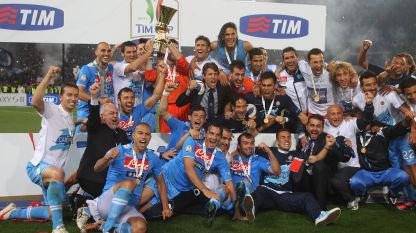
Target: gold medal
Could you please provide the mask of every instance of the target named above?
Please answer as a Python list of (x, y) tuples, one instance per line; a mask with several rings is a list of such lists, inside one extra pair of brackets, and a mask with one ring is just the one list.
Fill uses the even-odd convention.
[(366, 148), (364, 147), (362, 147), (361, 150), (360, 150), (362, 154), (365, 154), (366, 152)]
[(320, 96), (319, 95), (315, 95), (313, 98), (314, 102), (319, 102), (320, 100)]
[(136, 179), (136, 184), (139, 185), (140, 183), (140, 179)]
[(209, 171), (208, 170), (204, 170), (204, 175), (205, 177), (209, 175)]
[(267, 124), (268, 124), (269, 120), (267, 117), (264, 119), (264, 123)]

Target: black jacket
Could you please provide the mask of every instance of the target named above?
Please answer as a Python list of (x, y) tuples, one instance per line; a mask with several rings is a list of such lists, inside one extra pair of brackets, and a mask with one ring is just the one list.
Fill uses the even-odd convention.
[(99, 111), (100, 106), (98, 105), (95, 106), (90, 104), (89, 107), (89, 115), (87, 125), (88, 136), (87, 141), (87, 146), (85, 151), (81, 159), (77, 175), (77, 179), (81, 179), (100, 184), (103, 186), (105, 185), (107, 173), (107, 169), (101, 172), (96, 173), (93, 169), (96, 162), (101, 158), (112, 148), (119, 144), (128, 144), (129, 142), (125, 131), (119, 128), (113, 129), (109, 128), (106, 124), (102, 124), (101, 121)]
[[(208, 119), (207, 122), (215, 120), (214, 121), (218, 122), (224, 119), (224, 109), (227, 103), (229, 103), (232, 99), (233, 93), (230, 87), (229, 86), (225, 86), (225, 87), (220, 85), (219, 81), (218, 80), (216, 87), (217, 92), (218, 96), (218, 111), (215, 119)], [(201, 100), (202, 102), (203, 95), (198, 95), (196, 90), (195, 89), (191, 91), (189, 95), (186, 95), (186, 91), (181, 94), (177, 99), (176, 104), (179, 107), (184, 106), (189, 103), (191, 104), (191, 109), (201, 105)], [(209, 90), (205, 89), (205, 93)]]

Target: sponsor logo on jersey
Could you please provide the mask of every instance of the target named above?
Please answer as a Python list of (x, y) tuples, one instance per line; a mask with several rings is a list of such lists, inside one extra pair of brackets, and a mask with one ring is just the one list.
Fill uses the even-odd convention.
[[(130, 157), (126, 157), (124, 160), (124, 167), (129, 169), (136, 170), (136, 165), (139, 170), (142, 163), (142, 159), (138, 159), (137, 161), (137, 165), (136, 164), (136, 160), (134, 158)], [(146, 159), (144, 163), (144, 171), (148, 171), (149, 169), (149, 161)]]
[(309, 34), (309, 21), (305, 19), (299, 17), (287, 15), (265, 14), (258, 14), (254, 15), (248, 15), (240, 18), (240, 32), (247, 35), (255, 37), (263, 38), (278, 39), (285, 39), (305, 37)]
[(40, 5), (24, 4), (0, 4), (0, 28), (10, 30), (34, 31), (49, 30), (56, 29), (64, 26), (64, 12), (61, 10), (53, 7)]

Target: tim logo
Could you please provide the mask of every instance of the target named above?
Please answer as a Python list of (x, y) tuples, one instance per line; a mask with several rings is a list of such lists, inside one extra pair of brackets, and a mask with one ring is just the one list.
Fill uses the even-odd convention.
[(15, 30), (35, 31), (42, 30), (49, 30), (59, 28), (64, 25), (64, 12), (59, 9), (47, 6), (36, 5), (22, 4), (0, 4), (0, 28), (4, 29)]
[(309, 24), (308, 20), (298, 17), (285, 15), (263, 14), (258, 14), (256, 15), (251, 15), (245, 16), (240, 18), (240, 32), (250, 36), (263, 38), (282, 39), (298, 38), (303, 37), (308, 35), (309, 31)]
[[(126, 168), (135, 170), (137, 165), (137, 168), (140, 169), (142, 161), (142, 159), (135, 160), (135, 159), (130, 157), (126, 157), (124, 161), (124, 167)], [(149, 169), (149, 161), (147, 160), (145, 160), (144, 165), (144, 171), (148, 171)], [(137, 164), (136, 166), (136, 162), (137, 160)]]

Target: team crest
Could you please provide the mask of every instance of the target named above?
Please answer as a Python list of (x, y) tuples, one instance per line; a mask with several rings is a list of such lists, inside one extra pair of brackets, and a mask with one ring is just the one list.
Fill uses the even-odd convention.
[(192, 150), (192, 149), (191, 145), (187, 145), (186, 150), (186, 152), (191, 152)]

